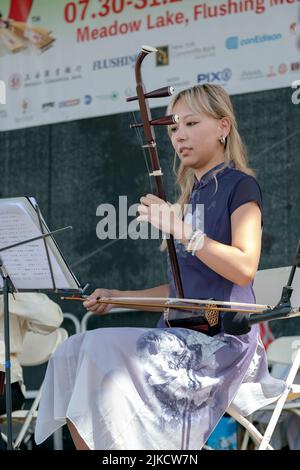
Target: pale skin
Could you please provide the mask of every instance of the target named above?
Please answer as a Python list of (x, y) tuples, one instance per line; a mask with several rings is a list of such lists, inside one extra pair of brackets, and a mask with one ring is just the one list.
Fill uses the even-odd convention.
[[(210, 268), (223, 277), (240, 286), (246, 286), (253, 280), (258, 267), (261, 248), (261, 212), (256, 202), (249, 202), (236, 209), (231, 216), (232, 245), (226, 245), (206, 236), (202, 246), (194, 255)], [(198, 181), (208, 171), (224, 161), (224, 147), (219, 140), (222, 136), (226, 137), (230, 131), (231, 126), (229, 118), (216, 119), (208, 116), (203, 113), (194, 113), (184, 102), (178, 101), (173, 109), (173, 113), (179, 115), (179, 122), (171, 127), (171, 140), (174, 148), (183, 164), (193, 169)], [(172, 205), (151, 194), (146, 195), (140, 198), (139, 215), (138, 220), (147, 222), (158, 228), (167, 234), (171, 234), (184, 245), (189, 244), (188, 236), (192, 230), (192, 226), (185, 223), (177, 216)], [(97, 304), (97, 298), (126, 297), (159, 297), (166, 298), (170, 295), (168, 283), (148, 289), (136, 291), (125, 291), (105, 289), (96, 289), (84, 304), (85, 308), (96, 314), (105, 314), (112, 309), (113, 305)], [(72, 424), (68, 423), (70, 431), (77, 449), (88, 449)], [(149, 306), (148, 311), (161, 310)]]

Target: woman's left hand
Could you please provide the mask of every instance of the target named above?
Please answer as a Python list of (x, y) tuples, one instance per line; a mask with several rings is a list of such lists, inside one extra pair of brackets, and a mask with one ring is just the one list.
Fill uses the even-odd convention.
[(152, 225), (166, 234), (170, 234), (178, 239), (182, 239), (184, 224), (182, 220), (178, 217), (179, 209), (179, 205), (172, 205), (152, 194), (148, 194), (140, 198), (141, 203), (138, 207), (139, 216), (137, 218), (138, 221), (145, 221), (151, 223)]

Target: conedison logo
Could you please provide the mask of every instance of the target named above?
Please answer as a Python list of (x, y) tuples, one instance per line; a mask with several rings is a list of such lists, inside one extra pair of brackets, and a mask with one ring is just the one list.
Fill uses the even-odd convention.
[(6, 86), (4, 81), (0, 80), (0, 104), (5, 105), (6, 103)]
[(241, 39), (237, 36), (228, 37), (225, 42), (227, 50), (228, 49), (238, 49), (239, 47), (253, 45), (257, 45), (265, 42), (274, 41), (282, 39), (282, 34), (280, 33), (275, 33), (277, 34), (273, 34), (269, 35), (270, 34), (257, 35), (249, 38)]

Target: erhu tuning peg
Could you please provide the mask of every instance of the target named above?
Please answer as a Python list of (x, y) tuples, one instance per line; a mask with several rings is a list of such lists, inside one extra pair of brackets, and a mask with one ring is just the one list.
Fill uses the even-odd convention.
[[(149, 124), (152, 126), (169, 125), (171, 125), (179, 122), (179, 116), (176, 114), (172, 115), (164, 116), (163, 117), (156, 119), (151, 120)], [(141, 127), (144, 125), (141, 123), (135, 123), (130, 125), (130, 128), (136, 128)]]
[[(165, 86), (167, 87), (160, 88), (152, 91), (145, 94), (145, 98), (157, 98), (170, 96), (174, 94), (174, 88), (171, 86)], [(125, 100), (128, 102), (133, 101), (138, 99), (137, 95), (133, 97), (129, 97)]]

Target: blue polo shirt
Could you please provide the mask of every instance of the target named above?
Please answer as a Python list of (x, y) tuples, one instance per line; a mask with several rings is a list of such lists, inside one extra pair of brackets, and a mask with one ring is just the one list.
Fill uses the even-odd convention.
[[(193, 220), (193, 227), (202, 228), (208, 237), (221, 243), (228, 245), (232, 244), (231, 225), (231, 214), (240, 206), (251, 201), (255, 201), (262, 211), (262, 194), (258, 183), (255, 178), (235, 169), (233, 161), (225, 169), (223, 163), (218, 165), (203, 175), (200, 181), (196, 180), (189, 202), (193, 215), (195, 215), (197, 204), (203, 205), (204, 213), (204, 225), (195, 217), (188, 214), (190, 224)], [(235, 284), (216, 273), (195, 256), (188, 253), (183, 245), (175, 240), (175, 243), (185, 298), (206, 299), (255, 303), (255, 298), (252, 286), (252, 282), (242, 287)], [(176, 297), (176, 289), (168, 260), (168, 276), (170, 288), (170, 297)], [(223, 168), (214, 178), (213, 173), (218, 168)]]

